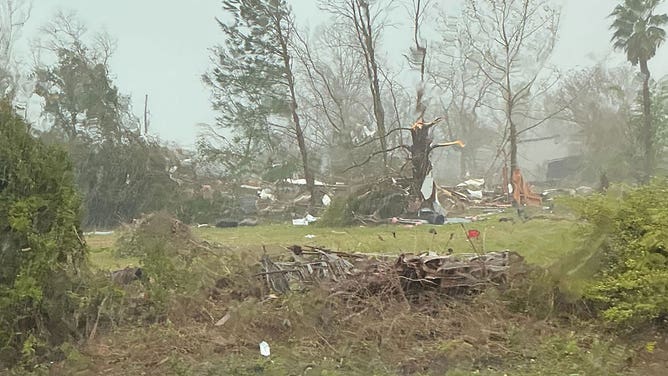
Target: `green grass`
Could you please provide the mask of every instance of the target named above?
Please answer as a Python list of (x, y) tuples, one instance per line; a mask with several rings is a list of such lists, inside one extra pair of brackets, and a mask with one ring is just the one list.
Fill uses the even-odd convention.
[(128, 266), (139, 266), (139, 259), (128, 257), (119, 257), (115, 251), (117, 246), (116, 242), (120, 238), (121, 234), (118, 230), (110, 235), (89, 235), (85, 237), (86, 242), (89, 247), (89, 261), (96, 268), (104, 270), (116, 270), (124, 268)]
[[(284, 250), (284, 247), (295, 244), (302, 245), (323, 246), (337, 251), (392, 254), (430, 252), (445, 253), (449, 247), (458, 253), (470, 253), (474, 250), (467, 240), (465, 231), (459, 224), (442, 226), (422, 225), (411, 228), (399, 225), (385, 225), (374, 227), (329, 228), (310, 226), (273, 225), (254, 227), (224, 229), (206, 228), (194, 230), (197, 236), (235, 249), (249, 251), (261, 251), (263, 247), (269, 252)], [(556, 260), (565, 253), (572, 251), (579, 243), (578, 238), (575, 234), (576, 225), (569, 221), (544, 220), (533, 220), (522, 223), (501, 222), (491, 220), (465, 224), (466, 229), (478, 229), (481, 233), (480, 239), (474, 243), (477, 250), (494, 251), (509, 249), (522, 254), (530, 262), (545, 266)], [(313, 239), (306, 238), (307, 235), (315, 235)], [(437, 234), (429, 233), (432, 228)]]
[[(224, 245), (234, 251), (260, 253), (265, 250), (270, 253), (284, 252), (286, 247), (292, 245), (307, 245), (324, 247), (338, 251), (368, 253), (398, 254), (403, 253), (420, 253), (428, 251), (444, 253), (451, 247), (456, 253), (470, 253), (474, 250), (467, 240), (465, 230), (458, 224), (438, 226), (426, 225), (411, 227), (400, 225), (384, 225), (372, 227), (328, 228), (318, 226), (294, 226), (286, 224), (231, 228), (224, 229), (210, 228), (193, 229), (194, 234), (203, 239)], [(465, 224), (466, 229), (476, 229), (481, 232), (481, 237), (473, 243), (478, 251), (484, 250), (488, 252), (509, 249), (522, 254), (529, 262), (544, 266), (548, 266), (565, 254), (577, 248), (579, 240), (576, 234), (576, 224), (570, 221), (541, 219), (524, 222), (500, 222), (496, 219)], [(136, 265), (137, 259), (116, 257), (112, 251), (119, 234), (101, 236), (88, 236), (87, 241), (91, 249), (91, 261), (95, 266), (105, 269), (119, 268), (129, 265)], [(430, 233), (433, 228), (437, 234)], [(312, 234), (314, 238), (306, 238)]]

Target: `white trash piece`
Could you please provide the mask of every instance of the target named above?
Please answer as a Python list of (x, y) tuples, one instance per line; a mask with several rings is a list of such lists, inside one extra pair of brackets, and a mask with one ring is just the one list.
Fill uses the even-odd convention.
[(310, 223), (315, 222), (319, 219), (318, 218), (313, 216), (309, 214), (307, 214), (304, 219), (308, 222)]
[(324, 206), (329, 206), (331, 204), (332, 200), (330, 196), (326, 194), (322, 196), (322, 202)]
[(292, 224), (295, 226), (308, 226), (309, 222), (304, 218), (297, 218), (299, 219), (294, 219), (292, 220)]
[(269, 357), (270, 355), (270, 347), (268, 343), (264, 341), (263, 341), (259, 344), (260, 350), (260, 352), (262, 356)]

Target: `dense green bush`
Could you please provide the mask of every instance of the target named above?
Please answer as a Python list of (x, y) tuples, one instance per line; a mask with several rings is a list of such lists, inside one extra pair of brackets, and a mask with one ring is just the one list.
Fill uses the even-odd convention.
[(79, 236), (80, 202), (75, 190), (71, 165), (66, 153), (58, 148), (47, 146), (31, 136), (24, 121), (13, 113), (9, 105), (0, 103), (0, 365), (14, 364), (22, 360), (31, 360), (47, 354), (51, 348), (79, 334), (85, 320), (77, 314), (86, 303), (82, 298), (84, 289), (80, 282), (82, 269), (85, 265), (86, 248)]
[(574, 206), (589, 225), (588, 236), (599, 249), (598, 259), (601, 267), (595, 280), (586, 289), (584, 296), (596, 304), (606, 321), (631, 329), (668, 316), (668, 180), (656, 180), (649, 185), (623, 192), (618, 189), (603, 195), (580, 200)]

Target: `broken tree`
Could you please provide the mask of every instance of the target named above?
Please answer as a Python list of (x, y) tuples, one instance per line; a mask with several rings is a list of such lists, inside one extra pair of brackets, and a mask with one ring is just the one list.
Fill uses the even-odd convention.
[(432, 165), (430, 159), (431, 152), (436, 148), (455, 145), (464, 146), (461, 141), (437, 144), (432, 144), (432, 127), (440, 122), (442, 118), (437, 118), (431, 122), (425, 122), (424, 118), (427, 107), (424, 100), (425, 92), (425, 80), (427, 48), (420, 40), (420, 29), (422, 21), (429, 5), (428, 1), (417, 0), (414, 4), (413, 14), (414, 24), (414, 47), (410, 49), (410, 55), (406, 57), (412, 68), (419, 71), (420, 81), (416, 93), (415, 111), (418, 115), (417, 121), (410, 127), (412, 144), (409, 149), (412, 168), (412, 175), (411, 194), (423, 201), (422, 207), (434, 209), (433, 204), (435, 200), (435, 186), (431, 177)]

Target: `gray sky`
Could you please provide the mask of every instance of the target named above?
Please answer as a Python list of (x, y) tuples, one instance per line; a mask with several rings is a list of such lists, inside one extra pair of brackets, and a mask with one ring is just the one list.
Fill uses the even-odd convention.
[[(209, 48), (221, 40), (222, 33), (218, 30), (214, 17), (222, 14), (220, 0), (192, 0), (188, 1), (166, 0), (34, 0), (32, 16), (21, 41), (25, 50), (30, 39), (37, 37), (39, 27), (43, 25), (59, 10), (75, 10), (92, 32), (105, 30), (118, 41), (118, 47), (111, 63), (112, 72), (122, 93), (132, 95), (135, 113), (140, 114), (143, 110), (144, 95), (148, 93), (151, 115), (151, 130), (166, 140), (175, 141), (185, 146), (193, 146), (197, 130), (196, 123), (214, 123), (215, 113), (210, 109), (208, 89), (201, 84), (200, 76), (209, 66)], [(624, 64), (623, 53), (612, 52), (608, 27), (610, 22), (607, 16), (619, 0), (554, 0), (554, 4), (563, 4), (559, 40), (553, 56), (553, 63), (564, 70), (590, 66), (599, 61)], [(321, 17), (313, 0), (290, 0), (301, 24), (315, 26)], [(664, 46), (650, 64), (655, 77), (668, 74), (668, 46)], [(411, 42), (405, 38), (410, 32), (405, 25), (390, 31), (391, 46), (403, 52)], [(456, 5), (460, 0), (435, 0)], [(431, 40), (437, 36), (423, 35)], [(665, 5), (661, 11), (668, 11)]]

